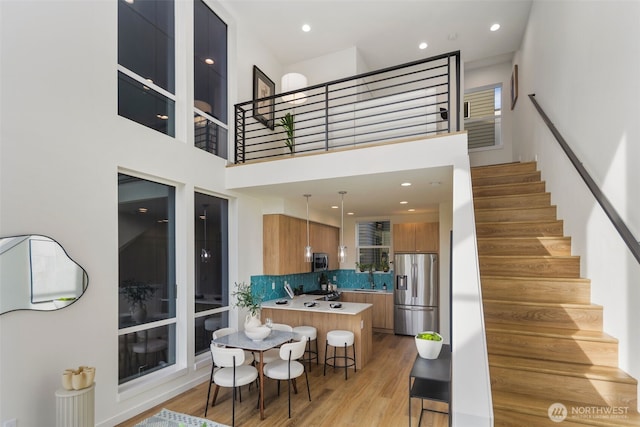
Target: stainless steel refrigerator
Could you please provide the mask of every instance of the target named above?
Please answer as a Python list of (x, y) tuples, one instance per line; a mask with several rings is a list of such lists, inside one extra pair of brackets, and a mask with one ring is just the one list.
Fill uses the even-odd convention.
[(414, 335), (423, 331), (439, 331), (439, 313), (438, 306), (439, 302), (438, 289), (438, 259), (437, 254), (395, 254), (394, 265), (395, 282), (394, 287), (394, 328), (396, 334), (405, 335)]

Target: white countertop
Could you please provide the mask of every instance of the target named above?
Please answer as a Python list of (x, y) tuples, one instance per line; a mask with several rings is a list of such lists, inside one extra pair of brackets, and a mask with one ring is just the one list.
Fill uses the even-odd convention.
[(389, 288), (385, 290), (380, 287), (378, 288), (373, 289), (367, 288), (339, 288), (338, 291), (342, 293), (343, 292), (364, 293), (369, 293), (388, 294), (392, 294), (393, 290)]
[[(334, 301), (326, 301), (322, 300), (322, 296), (314, 295), (297, 295), (294, 299), (286, 298), (276, 299), (263, 302), (261, 307), (265, 308), (314, 312), (320, 312), (336, 314), (355, 315), (363, 311), (372, 306), (372, 304), (362, 303), (357, 303)], [(343, 306), (340, 308), (331, 308), (330, 304), (340, 303)], [(314, 301), (316, 305), (312, 307), (308, 307), (303, 304)], [(287, 301), (287, 304), (277, 304), (276, 301)]]

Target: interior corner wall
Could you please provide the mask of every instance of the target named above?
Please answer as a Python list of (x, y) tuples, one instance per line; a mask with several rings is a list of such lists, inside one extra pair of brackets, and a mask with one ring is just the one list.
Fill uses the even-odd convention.
[(506, 163), (514, 161), (512, 149), (512, 137), (513, 117), (511, 109), (510, 92), (510, 84), (512, 69), (511, 62), (503, 62), (478, 68), (465, 68), (464, 77), (464, 90), (467, 91), (472, 89), (502, 83), (502, 107), (501, 138), (502, 144), (498, 147), (474, 150), (469, 152), (470, 161), (472, 167), (492, 164)]
[(565, 235), (572, 236), (572, 253), (581, 256), (581, 276), (591, 279), (592, 302), (604, 306), (604, 331), (619, 339), (619, 366), (636, 378), (640, 378), (640, 335), (636, 332), (640, 320), (640, 267), (535, 110), (527, 95), (532, 93), (590, 174), (635, 235), (640, 241), (640, 169), (636, 164), (640, 156), (640, 105), (637, 101), (640, 89), (640, 2), (623, 1), (595, 2), (534, 1), (522, 45), (513, 62), (519, 65), (519, 96), (514, 112), (514, 157), (524, 160), (537, 160), (553, 202), (558, 206), (558, 217), (564, 221)]

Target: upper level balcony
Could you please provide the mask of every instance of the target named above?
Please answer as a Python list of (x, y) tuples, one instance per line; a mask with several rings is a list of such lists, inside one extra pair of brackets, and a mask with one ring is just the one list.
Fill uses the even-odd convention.
[(235, 108), (235, 140), (234, 163), (238, 164), (341, 150), (377, 144), (404, 141), (460, 131), (460, 52), (453, 52), (418, 61), (312, 86), (298, 88), (294, 90), (237, 104)]

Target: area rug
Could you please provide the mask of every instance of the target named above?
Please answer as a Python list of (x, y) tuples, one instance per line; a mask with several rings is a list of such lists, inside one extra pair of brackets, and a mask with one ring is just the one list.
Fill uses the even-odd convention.
[(168, 410), (163, 408), (160, 412), (149, 418), (135, 425), (135, 427), (228, 427), (227, 425), (221, 424), (216, 422), (201, 418)]

